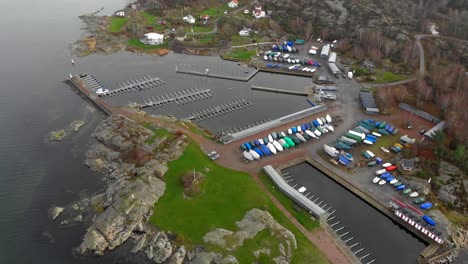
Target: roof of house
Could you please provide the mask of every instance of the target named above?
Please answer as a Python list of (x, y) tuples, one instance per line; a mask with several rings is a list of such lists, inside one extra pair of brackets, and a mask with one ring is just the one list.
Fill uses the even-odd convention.
[(164, 35), (152, 32), (153, 33), (149, 33), (143, 34), (149, 39), (159, 39), (164, 37)]

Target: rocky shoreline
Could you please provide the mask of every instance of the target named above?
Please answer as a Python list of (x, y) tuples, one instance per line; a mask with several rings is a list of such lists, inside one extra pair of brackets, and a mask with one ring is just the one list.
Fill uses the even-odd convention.
[[(218, 263), (222, 264), (239, 263), (233, 255), (206, 251), (202, 245), (189, 249), (178, 240), (175, 234), (162, 231), (147, 221), (153, 213), (154, 206), (165, 192), (166, 185), (163, 179), (168, 169), (168, 162), (179, 159), (190, 140), (186, 136), (176, 131), (170, 131), (164, 136), (153, 132), (162, 129), (153, 124), (142, 125), (123, 116), (110, 117), (100, 123), (92, 135), (98, 141), (87, 151), (85, 164), (92, 170), (101, 172), (104, 176), (106, 190), (63, 207), (54, 206), (49, 211), (50, 218), (63, 226), (73, 225), (80, 223), (87, 227), (83, 240), (74, 250), (81, 255), (104, 255), (106, 251), (115, 249), (125, 243), (131, 248), (129, 253), (143, 255), (153, 263)], [(223, 252), (229, 252), (241, 247), (246, 239), (253, 239), (259, 232), (267, 231), (281, 242), (271, 246), (280, 248), (277, 256), (271, 253), (273, 248), (263, 248), (252, 253), (258, 258), (263, 254), (273, 257), (275, 263), (290, 263), (292, 252), (298, 247), (294, 234), (282, 226), (266, 211), (254, 208), (246, 213), (245, 218), (236, 223), (238, 230), (232, 231), (219, 228), (213, 230), (205, 235), (204, 242), (218, 248)]]

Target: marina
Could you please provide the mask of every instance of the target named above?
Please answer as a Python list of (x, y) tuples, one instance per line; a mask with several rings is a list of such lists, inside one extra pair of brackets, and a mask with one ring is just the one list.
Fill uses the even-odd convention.
[(140, 108), (153, 107), (160, 107), (164, 105), (172, 103), (176, 103), (177, 105), (181, 105), (209, 98), (213, 95), (212, 91), (209, 89), (188, 88), (184, 90), (172, 92), (168, 94), (165, 94), (149, 98), (148, 96), (147, 101), (143, 98), (143, 104), (140, 105)]

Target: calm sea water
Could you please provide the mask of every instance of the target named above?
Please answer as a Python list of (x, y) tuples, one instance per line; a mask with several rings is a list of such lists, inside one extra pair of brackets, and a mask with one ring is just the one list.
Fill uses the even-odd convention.
[[(216, 132), (268, 118), (276, 118), (309, 107), (304, 98), (249, 91), (252, 84), (299, 90), (310, 84), (310, 79), (260, 74), (248, 83), (244, 83), (176, 74), (175, 65), (189, 64), (200, 69), (208, 68), (218, 73), (242, 75), (245, 69), (234, 63), (227, 63), (213, 57), (203, 58), (172, 54), (164, 57), (143, 56), (126, 53), (111, 55), (95, 55), (80, 59), (75, 58), (76, 66), (71, 65), (70, 45), (81, 35), (79, 15), (93, 12), (104, 6), (103, 14), (110, 14), (128, 2), (123, 0), (68, 0), (64, 1), (21, 0), (3, 2), (3, 13), (0, 17), (0, 62), (0, 120), (2, 124), (0, 132), (0, 205), (3, 213), (0, 219), (0, 263), (145, 263), (128, 255), (125, 248), (120, 248), (101, 258), (86, 258), (73, 256), (72, 247), (79, 245), (84, 230), (83, 226), (61, 227), (47, 219), (47, 211), (51, 204), (64, 205), (101, 189), (100, 175), (90, 172), (83, 164), (85, 151), (92, 142), (90, 135), (103, 116), (64, 83), (69, 73), (93, 73), (103, 84), (113, 89), (117, 83), (146, 74), (157, 75), (167, 84), (142, 93), (118, 96), (109, 99), (113, 104), (124, 105), (130, 102), (140, 102), (147, 96), (154, 96), (193, 87), (213, 89), (215, 96), (202, 102), (183, 106), (171, 105), (164, 108), (148, 110), (154, 114), (173, 114), (182, 118), (193, 112), (242, 98), (249, 100), (255, 105), (248, 110), (243, 110), (215, 119), (204, 121), (199, 124)], [(77, 119), (85, 120), (86, 124), (79, 132), (71, 135), (59, 143), (47, 142), (47, 132), (64, 128)], [(51, 243), (43, 232), (51, 233), (55, 242)]]

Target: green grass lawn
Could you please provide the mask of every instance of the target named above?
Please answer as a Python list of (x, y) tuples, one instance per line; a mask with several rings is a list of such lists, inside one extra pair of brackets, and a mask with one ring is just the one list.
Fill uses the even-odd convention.
[(131, 38), (130, 40), (129, 38), (128, 45), (131, 46), (136, 47), (145, 50), (150, 50), (160, 48), (166, 48), (168, 47), (168, 43), (166, 42), (162, 44), (158, 45), (148, 45), (144, 44), (137, 38)]
[(251, 57), (255, 55), (257, 53), (253, 50), (241, 49), (233, 49), (231, 52), (225, 55), (225, 58), (235, 59), (241, 61), (248, 61), (252, 58)]
[[(308, 213), (302, 208), (298, 207), (295, 209), (293, 200), (280, 191), (278, 188), (276, 188), (271, 180), (263, 171), (259, 175), (262, 181), (269, 190), (280, 202), (306, 229), (310, 231), (317, 227), (320, 225), (318, 220), (312, 220), (309, 213)], [(299, 212), (297, 208), (301, 208)]]
[(170, 23), (169, 22), (165, 22), (167, 23), (166, 26), (161, 26), (163, 25), (158, 24), (159, 17), (153, 15), (146, 12), (142, 12), (142, 14), (146, 21), (146, 26), (151, 26), (157, 31), (161, 31), (165, 29), (166, 28), (170, 27)]
[(191, 32), (191, 29), (193, 29), (193, 32), (209, 32), (213, 30), (212, 28), (205, 26), (198, 25), (194, 25), (194, 26), (189, 27), (188, 32)]
[(403, 80), (408, 78), (408, 76), (396, 74), (388, 71), (381, 71), (376, 75), (376, 79), (377, 78), (375, 82), (378, 83), (382, 83), (393, 82)]
[(200, 12), (200, 15), (209, 15), (212, 19), (223, 15), (225, 10), (230, 11), (229, 9), (230, 9), (227, 4), (224, 4), (224, 5), (216, 7), (211, 7)]
[[(235, 222), (241, 220), (247, 211), (253, 208), (267, 209), (278, 222), (295, 234), (298, 245), (298, 249), (294, 250), (292, 263), (327, 263), (327, 259), (314, 245), (310, 243), (274, 205), (255, 183), (249, 175), (244, 173), (235, 171), (219, 166), (208, 158), (195, 143), (191, 142), (187, 147), (183, 155), (177, 160), (169, 163), (169, 170), (164, 177), (166, 184), (166, 190), (164, 194), (156, 205), (150, 221), (161, 229), (178, 234), (180, 239), (189, 247), (198, 244), (204, 245), (210, 250), (216, 249), (216, 246), (204, 244), (202, 237), (214, 228), (223, 228), (235, 231), (236, 227)], [(277, 240), (266, 232), (262, 232), (253, 239), (245, 241), (243, 246), (230, 253), (234, 255), (241, 263), (252, 263), (255, 259), (252, 252), (261, 248), (264, 243)], [(205, 178), (201, 186), (201, 194), (191, 199), (183, 199), (183, 187), (180, 182), (180, 177), (194, 169), (205, 174)], [(264, 263), (270, 263), (271, 259)]]
[(127, 23), (128, 19), (128, 18), (110, 17), (109, 31), (115, 33), (120, 32), (123, 26)]

